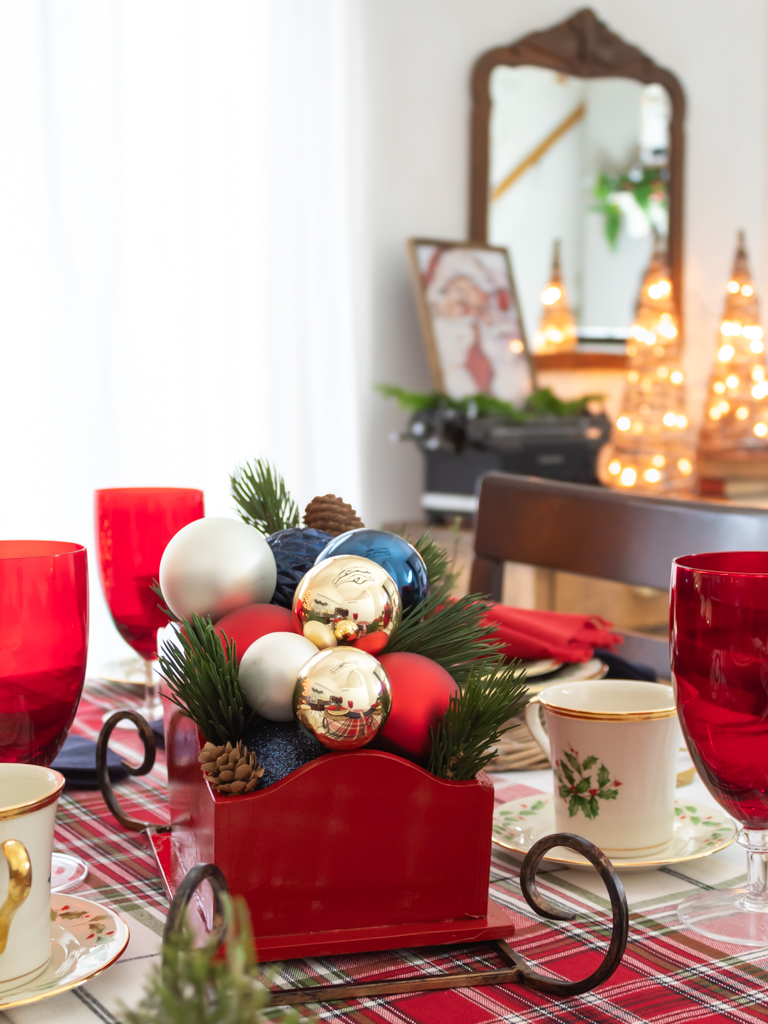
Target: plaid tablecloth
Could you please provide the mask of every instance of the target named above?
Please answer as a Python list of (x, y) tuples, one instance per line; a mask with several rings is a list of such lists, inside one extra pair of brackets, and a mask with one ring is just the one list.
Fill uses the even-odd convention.
[[(727, 1021), (746, 1023), (768, 1021), (768, 951), (746, 951), (715, 944), (679, 929), (675, 909), (682, 898), (697, 890), (735, 884), (744, 877), (743, 851), (734, 847), (694, 864), (623, 877), (632, 910), (629, 946), (622, 966), (610, 980), (588, 995), (558, 1001), (517, 986), (475, 988), (299, 1008), (301, 1013), (327, 1021), (411, 1024), (491, 1024), (495, 1022), (595, 1024), (612, 1021), (664, 1024)], [(87, 1024), (119, 1021), (119, 1005), (137, 1003), (148, 968), (157, 963), (166, 901), (146, 838), (119, 828), (105, 807), (97, 791), (66, 792), (60, 803), (56, 836), (57, 848), (79, 854), (90, 864), (90, 874), (78, 894), (116, 907), (129, 921), (132, 939), (122, 959), (108, 971), (76, 991), (7, 1012), (5, 1018), (17, 1024)], [(515, 920), (517, 932), (512, 945), (542, 970), (567, 979), (587, 975), (600, 960), (608, 931), (608, 902), (596, 873), (568, 870), (539, 875), (541, 891), (578, 913), (576, 922), (552, 923), (537, 919), (521, 897), (516, 863), (501, 853), (492, 864), (491, 892)], [(277, 986), (434, 974), (474, 965), (501, 966), (490, 946), (435, 948), (296, 961), (280, 965), (274, 982)], [(125, 809), (145, 819), (163, 820), (166, 814), (165, 769), (162, 754), (149, 776), (128, 779), (116, 787)], [(122, 689), (89, 684), (77, 717), (74, 731), (96, 738), (104, 711), (131, 703)], [(500, 778), (496, 797), (501, 801), (536, 792), (519, 780), (546, 785), (547, 774), (527, 774)], [(125, 756), (139, 749), (136, 733), (115, 731), (113, 749)]]

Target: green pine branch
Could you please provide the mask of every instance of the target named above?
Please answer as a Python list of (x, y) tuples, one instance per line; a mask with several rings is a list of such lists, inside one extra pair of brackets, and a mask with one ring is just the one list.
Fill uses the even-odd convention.
[(497, 656), (476, 663), (469, 672), (460, 694), (451, 697), (447, 711), (438, 726), (430, 731), (432, 742), (429, 771), (439, 777), (458, 781), (473, 779), (498, 752), (494, 746), (509, 727), (505, 724), (520, 711), (527, 701), (527, 689), (525, 685), (525, 673), (520, 671), (518, 661), (505, 666), (502, 656)]
[(483, 623), (492, 605), (483, 595), (471, 594), (454, 600), (449, 597), (455, 581), (447, 554), (426, 532), (414, 544), (427, 565), (430, 587), (428, 597), (404, 616), (397, 632), (387, 648), (387, 653), (403, 652), (416, 653), (434, 660), (448, 671), (460, 686), (464, 684), (476, 660), (497, 656), (499, 643), (490, 639), (495, 627)]
[(239, 681), (235, 642), (223, 635), (226, 650), (209, 617), (204, 619), (193, 613), (190, 621), (183, 618), (179, 635), (181, 649), (166, 643), (158, 659), (159, 671), (171, 690), (170, 700), (179, 707), (182, 713), (196, 723), (206, 740), (216, 743), (235, 742), (242, 739), (249, 727), (258, 716), (246, 703)]
[(257, 459), (253, 463), (238, 467), (230, 477), (231, 493), (238, 507), (237, 512), (243, 520), (266, 536), (287, 528), (298, 527), (300, 522), (298, 506), (291, 496), (281, 475), (265, 460)]
[(146, 986), (142, 1000), (135, 1010), (124, 1010), (121, 1017), (126, 1024), (298, 1024), (300, 1019), (296, 1011), (273, 1008), (262, 1012), (270, 1003), (270, 994), (258, 978), (252, 931), (248, 909), (242, 897), (231, 898), (225, 894), (222, 898), (227, 930), (224, 957), (219, 957), (214, 946), (194, 947), (192, 931), (187, 923), (178, 933), (174, 933), (163, 946), (162, 963), (155, 967)]
[(160, 602), (157, 607), (168, 619), (171, 622), (179, 622), (179, 619), (168, 606), (166, 602), (158, 581), (156, 578), (153, 578), (150, 588), (154, 594), (158, 597)]

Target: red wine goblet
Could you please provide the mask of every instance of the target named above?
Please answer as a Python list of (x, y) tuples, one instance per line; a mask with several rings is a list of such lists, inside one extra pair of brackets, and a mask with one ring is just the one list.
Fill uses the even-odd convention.
[(670, 654), (680, 722), (695, 767), (713, 798), (741, 824), (736, 839), (747, 851), (747, 881), (743, 885), (688, 898), (678, 907), (681, 922), (708, 937), (740, 945), (768, 947), (768, 552), (727, 552), (693, 555), (675, 559), (672, 568), (670, 614)]
[[(72, 725), (82, 692), (88, 649), (88, 577), (86, 549), (80, 545), (53, 541), (0, 541), (0, 761), (48, 766), (57, 755)], [(87, 866), (80, 858), (54, 852), (52, 859), (52, 890), (63, 892), (75, 887), (87, 874)]]
[(143, 658), (146, 678), (144, 702), (137, 710), (149, 721), (162, 717), (162, 708), (153, 668), (157, 655), (157, 630), (169, 622), (151, 585), (158, 576), (161, 557), (169, 541), (183, 526), (204, 516), (203, 495), (201, 490), (177, 488), (117, 488), (96, 491), (96, 522), (99, 544), (99, 562), (104, 593), (114, 622), (122, 637)]

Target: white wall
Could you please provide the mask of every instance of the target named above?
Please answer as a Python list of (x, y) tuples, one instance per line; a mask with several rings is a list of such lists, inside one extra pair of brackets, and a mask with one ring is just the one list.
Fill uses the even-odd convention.
[[(566, 0), (364, 0), (365, 63), (368, 79), (367, 227), (373, 285), (371, 379), (428, 390), (430, 383), (403, 253), (403, 240), (410, 235), (465, 239), (468, 225), (470, 76), (473, 63), (483, 51), (560, 22), (579, 8)], [(737, 228), (745, 227), (758, 289), (768, 303), (768, 235), (763, 228), (768, 171), (766, 152), (766, 59), (768, 55), (768, 7), (763, 0), (643, 0), (594, 0), (593, 10), (609, 27), (678, 75), (687, 96), (685, 200), (685, 275), (686, 357), (694, 407), (703, 401)], [(421, 478), (420, 456), (410, 445), (387, 445), (387, 432), (403, 424), (406, 417), (380, 397), (372, 397), (366, 449), (371, 454), (365, 506), (383, 520), (417, 515)]]

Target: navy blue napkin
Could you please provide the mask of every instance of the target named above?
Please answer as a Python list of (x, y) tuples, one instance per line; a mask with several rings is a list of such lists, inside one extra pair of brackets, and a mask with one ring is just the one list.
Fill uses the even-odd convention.
[(608, 672), (605, 678), (636, 680), (658, 682), (658, 673), (649, 666), (630, 662), (608, 649), (595, 649), (594, 655), (608, 666)]
[[(58, 755), (50, 766), (62, 773), (69, 788), (96, 789), (98, 785), (96, 770), (96, 742), (78, 735), (69, 735), (65, 741)], [(128, 773), (122, 764), (121, 758), (109, 749), (106, 756), (109, 776), (113, 783), (127, 777)]]

